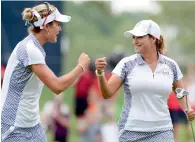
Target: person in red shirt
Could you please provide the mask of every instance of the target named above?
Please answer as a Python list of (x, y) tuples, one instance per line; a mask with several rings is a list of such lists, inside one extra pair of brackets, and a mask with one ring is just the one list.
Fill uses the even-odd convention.
[(85, 112), (88, 107), (88, 100), (89, 92), (93, 82), (94, 78), (96, 77), (94, 72), (95, 70), (94, 66), (94, 62), (92, 60), (91, 63), (90, 63), (88, 71), (87, 71), (82, 74), (81, 75), (77, 80), (74, 87), (75, 101), (75, 114), (77, 118), (81, 117), (83, 116)]
[(4, 75), (5, 70), (5, 66), (3, 65), (1, 65), (1, 87), (2, 87)]
[(182, 124), (184, 125), (186, 134), (187, 134), (187, 138), (190, 138), (190, 134), (191, 132), (189, 128), (188, 121), (185, 114), (181, 108), (177, 100), (176, 96), (174, 92), (172, 92), (169, 97), (168, 102), (169, 109), (173, 125), (174, 131), (174, 136), (175, 142), (180, 142), (179, 131), (182, 126)]

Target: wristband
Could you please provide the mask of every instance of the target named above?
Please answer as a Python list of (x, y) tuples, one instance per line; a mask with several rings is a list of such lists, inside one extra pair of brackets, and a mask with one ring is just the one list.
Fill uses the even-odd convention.
[(102, 73), (100, 75), (96, 69), (95, 74), (96, 72), (96, 76), (104, 76), (104, 71), (100, 72)]
[(84, 72), (84, 67), (80, 64), (77, 65), (80, 66)]

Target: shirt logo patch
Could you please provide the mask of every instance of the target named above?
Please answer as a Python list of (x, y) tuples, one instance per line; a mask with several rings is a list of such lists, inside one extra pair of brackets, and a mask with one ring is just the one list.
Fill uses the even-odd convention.
[(163, 75), (168, 76), (169, 75), (169, 71), (168, 70), (164, 70), (162, 71)]
[(158, 72), (164, 75), (165, 76), (169, 76), (170, 72), (169, 73), (169, 69), (165, 68), (163, 69), (162, 69)]

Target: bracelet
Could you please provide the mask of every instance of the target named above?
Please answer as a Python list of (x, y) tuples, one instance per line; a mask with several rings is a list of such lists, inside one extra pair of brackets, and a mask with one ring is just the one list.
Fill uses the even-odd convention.
[(80, 64), (77, 65), (80, 66), (84, 72), (84, 67)]
[(95, 74), (96, 72), (96, 76), (105, 76), (103, 75), (105, 74), (103, 70), (100, 75), (96, 69)]

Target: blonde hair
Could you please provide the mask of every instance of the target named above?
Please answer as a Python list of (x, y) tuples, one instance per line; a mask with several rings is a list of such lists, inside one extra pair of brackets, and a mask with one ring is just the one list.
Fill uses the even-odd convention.
[[(34, 10), (38, 12), (41, 17), (42, 18), (46, 17), (49, 13), (50, 10), (52, 14), (53, 10), (54, 12), (56, 8), (52, 5), (51, 5), (48, 3), (43, 3), (45, 4), (41, 4), (36, 6), (32, 8), (25, 8), (22, 13), (22, 19), (26, 21), (28, 21), (28, 23), (32, 24), (37, 21), (39, 20), (37, 18), (34, 14), (33, 16), (32, 10)], [(30, 32), (38, 33), (40, 32), (40, 28), (38, 27), (33, 27), (35, 26), (31, 27), (27, 30)]]

